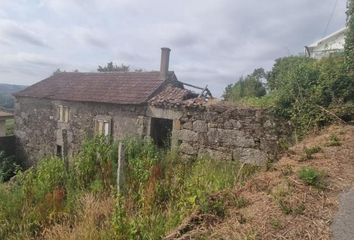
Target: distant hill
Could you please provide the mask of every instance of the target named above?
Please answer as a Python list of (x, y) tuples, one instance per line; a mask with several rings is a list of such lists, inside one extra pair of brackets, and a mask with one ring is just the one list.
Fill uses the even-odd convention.
[(13, 111), (14, 107), (14, 102), (15, 104), (14, 98), (12, 95), (12, 93), (14, 93), (24, 89), (27, 86), (22, 85), (4, 84), (0, 83), (0, 108), (1, 108), (8, 111)]

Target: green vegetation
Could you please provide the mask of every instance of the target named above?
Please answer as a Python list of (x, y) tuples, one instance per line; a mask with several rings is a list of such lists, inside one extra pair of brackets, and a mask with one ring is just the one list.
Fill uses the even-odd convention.
[(108, 62), (106, 66), (98, 66), (97, 72), (129, 72), (130, 70), (130, 66), (129, 66), (122, 64), (119, 66), (115, 64), (112, 62)]
[[(258, 168), (235, 162), (222, 162), (210, 159), (197, 159), (193, 161), (181, 161), (177, 152), (165, 152), (157, 150), (151, 140), (129, 139), (125, 141), (126, 151), (125, 182), (118, 197), (116, 190), (116, 178), (117, 146), (102, 136), (86, 141), (79, 154), (74, 157), (68, 167), (62, 159), (52, 157), (41, 160), (36, 166), (24, 171), (17, 171), (16, 177), (9, 182), (0, 184), (0, 239), (65, 239), (69, 236), (74, 236), (79, 239), (158, 239), (180, 224), (185, 217), (192, 213), (208, 213), (220, 218), (226, 216), (225, 207), (226, 201), (230, 201), (228, 197), (216, 193), (232, 187), (236, 184), (242, 184), (255, 173)], [(240, 208), (247, 205), (247, 200), (241, 197), (234, 199), (235, 204)]]
[(309, 159), (313, 159), (313, 154), (315, 154), (321, 151), (322, 150), (321, 147), (317, 146), (312, 147), (308, 148), (306, 147), (304, 148), (304, 152), (305, 154), (304, 159), (309, 160)]
[(171, 152), (158, 156), (152, 143), (144, 141), (143, 143), (134, 140), (127, 143), (127, 155), (129, 160), (128, 169), (126, 173), (127, 177), (125, 184), (125, 189), (117, 204), (114, 222), (116, 237), (120, 238), (137, 239), (157, 239), (165, 233), (177, 226), (185, 217), (195, 211), (212, 214), (221, 217), (225, 214), (223, 198), (213, 197), (211, 194), (234, 186), (236, 182), (242, 183), (244, 181), (255, 172), (256, 167), (246, 166), (241, 167), (237, 162), (222, 162), (209, 159), (199, 159), (193, 162), (181, 162), (177, 153)]
[(345, 47), (346, 65), (348, 70), (353, 74), (354, 74), (354, 1), (352, 0), (348, 0), (347, 5), (347, 13), (346, 11), (347, 17), (347, 25), (348, 31), (346, 35), (345, 43)]
[(302, 203), (293, 203), (287, 200), (283, 199), (282, 199), (278, 201), (280, 209), (281, 209), (284, 214), (289, 215), (289, 214), (296, 215), (301, 215), (304, 213), (305, 209), (305, 205)]
[(227, 95), (230, 91), (228, 87), (225, 92), (226, 100), (247, 104), (251, 106), (271, 108), (275, 114), (291, 121), (298, 136), (302, 136), (312, 129), (320, 127), (330, 123), (339, 118), (346, 120), (351, 120), (354, 106), (354, 79), (347, 73), (345, 62), (345, 58), (343, 54), (338, 54), (319, 60), (298, 56), (293, 56), (277, 59), (271, 71), (266, 74), (268, 90), (268, 94), (262, 97), (252, 97), (248, 96), (242, 97), (234, 97)]
[(299, 178), (303, 181), (308, 185), (310, 185), (320, 189), (324, 189), (326, 185), (324, 179), (325, 181), (325, 177), (324, 173), (320, 172), (317, 170), (311, 167), (303, 167), (298, 173)]
[(223, 97), (228, 100), (231, 101), (238, 101), (244, 98), (250, 98), (255, 97), (257, 98), (265, 95), (266, 94), (266, 90), (263, 83), (262, 84), (262, 80), (266, 78), (266, 74), (264, 70), (265, 69), (260, 68), (259, 69), (255, 69), (253, 73), (251, 74), (246, 76), (245, 78), (241, 77), (235, 84), (231, 84), (226, 87)]
[(340, 140), (339, 139), (335, 134), (331, 134), (328, 141), (327, 146), (340, 146), (341, 144)]
[(0, 183), (8, 180), (12, 177), (19, 168), (19, 166), (15, 161), (15, 160), (13, 156), (7, 156), (4, 151), (0, 151)]

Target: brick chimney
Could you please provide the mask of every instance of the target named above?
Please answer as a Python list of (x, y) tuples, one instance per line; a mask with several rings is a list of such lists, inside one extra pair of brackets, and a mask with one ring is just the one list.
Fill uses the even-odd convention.
[(172, 51), (168, 48), (164, 47), (165, 48), (161, 48), (161, 57), (160, 74), (160, 79), (163, 80), (167, 80), (168, 76), (169, 66), (169, 61), (170, 51)]

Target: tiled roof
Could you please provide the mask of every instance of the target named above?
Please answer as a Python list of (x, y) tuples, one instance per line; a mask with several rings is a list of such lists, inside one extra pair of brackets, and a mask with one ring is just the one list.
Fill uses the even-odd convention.
[[(14, 94), (17, 97), (29, 97), (50, 99), (57, 100), (62, 100), (88, 102), (99, 102), (121, 104), (139, 104), (147, 102), (165, 81), (159, 80), (160, 72), (130, 72), (126, 73), (118, 72), (111, 72), (109, 73), (58, 73), (21, 91)], [(169, 80), (176, 80), (174, 73), (170, 71), (169, 76)]]
[(206, 98), (195, 93), (190, 90), (182, 88), (180, 88), (170, 85), (168, 85), (165, 89), (155, 96), (150, 100), (149, 101), (149, 105), (159, 107), (180, 108), (178, 107), (196, 108), (203, 107), (208, 101)]

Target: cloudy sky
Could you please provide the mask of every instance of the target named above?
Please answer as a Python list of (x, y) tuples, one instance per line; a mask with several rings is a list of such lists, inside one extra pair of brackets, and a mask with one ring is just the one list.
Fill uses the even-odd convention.
[(125, 64), (146, 70), (159, 70), (160, 47), (171, 47), (170, 69), (175, 71), (179, 80), (202, 86), (208, 85), (215, 94), (220, 96), (226, 85), (235, 82), (240, 76), (248, 73), (257, 67), (271, 68), (275, 58), (303, 52), (303, 46), (311, 43), (324, 36), (345, 26), (346, 0), (333, 0), (270, 0), (266, 1), (254, 0), (181, 0), (175, 1), (159, 0), (0, 0), (0, 82), (29, 85), (41, 80), (58, 68), (68, 71), (76, 69), (83, 71), (95, 71), (98, 65), (103, 65), (109, 61)]

